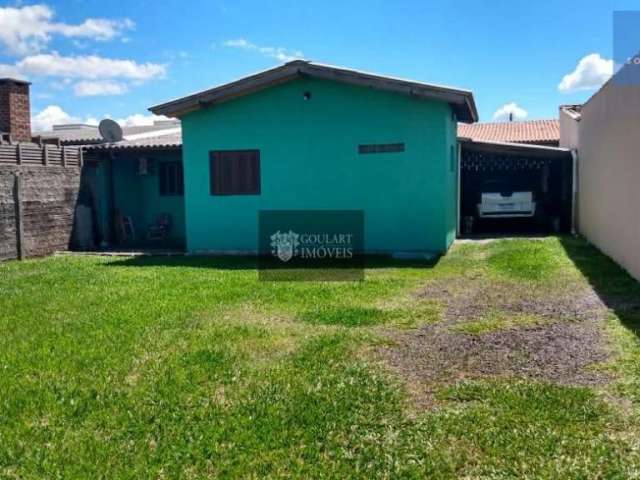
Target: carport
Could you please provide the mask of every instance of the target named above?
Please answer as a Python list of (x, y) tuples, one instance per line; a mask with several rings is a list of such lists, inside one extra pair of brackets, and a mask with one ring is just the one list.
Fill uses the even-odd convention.
[[(460, 138), (460, 167), (459, 236), (570, 233), (573, 227), (574, 181), (574, 163), (571, 151), (563, 148), (524, 144), (478, 141)], [(519, 197), (533, 199), (528, 204), (531, 208), (512, 208), (513, 204), (510, 199)], [(487, 213), (487, 194), (499, 199), (494, 212)]]

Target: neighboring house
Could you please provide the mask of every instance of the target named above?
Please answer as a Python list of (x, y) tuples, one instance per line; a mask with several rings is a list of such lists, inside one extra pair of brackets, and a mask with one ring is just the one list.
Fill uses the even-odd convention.
[[(458, 137), (461, 147), (461, 195), (460, 202), (461, 232), (487, 235), (523, 233), (568, 233), (574, 230), (573, 160), (569, 149), (559, 147), (559, 121), (555, 119), (466, 124), (458, 124)], [(491, 202), (504, 203), (506, 213), (500, 210), (481, 216), (479, 212), (484, 194), (494, 199), (483, 205), (482, 209), (501, 208)], [(508, 212), (509, 205), (516, 208), (529, 205), (513, 216)], [(520, 200), (532, 198), (528, 204), (512, 199), (513, 191)]]
[(92, 234), (93, 242), (79, 248), (138, 248), (181, 249), (185, 247), (184, 197), (182, 173), (181, 132), (180, 122), (176, 120), (155, 121), (153, 125), (123, 127), (123, 141), (108, 143), (101, 137), (97, 126), (75, 124), (54, 126), (53, 131), (37, 133), (40, 137), (49, 141), (56, 139), (61, 145), (83, 145), (85, 164), (82, 181), (81, 199), (92, 207), (93, 215)]
[(542, 120), (520, 121), (485, 123), (463, 124), (458, 124), (458, 136), (461, 138), (467, 138), (474, 141), (493, 142), (520, 143), (555, 147), (559, 146), (560, 133), (559, 122), (557, 119), (546, 119)]
[(590, 241), (628, 270), (631, 274), (640, 280), (640, 215), (638, 211), (640, 207), (640, 160), (638, 154), (638, 138), (636, 134), (640, 133), (640, 84), (619, 82), (616, 78), (620, 71), (582, 106), (563, 106), (560, 110), (562, 145), (577, 150), (579, 187), (578, 196), (578, 224), (580, 232)]
[(186, 233), (187, 251), (192, 252), (231, 252), (254, 253), (258, 251), (258, 215), (261, 210), (301, 209), (363, 210), (365, 217), (365, 252), (444, 252), (455, 239), (457, 216), (457, 122), (473, 122), (478, 119), (473, 97), (469, 91), (392, 78), (303, 61), (293, 61), (279, 67), (151, 108), (154, 113), (182, 120)]

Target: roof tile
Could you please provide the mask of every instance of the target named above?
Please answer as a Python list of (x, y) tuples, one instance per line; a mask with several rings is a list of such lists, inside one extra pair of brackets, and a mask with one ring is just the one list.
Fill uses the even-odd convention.
[(546, 144), (559, 142), (559, 121), (555, 119), (486, 123), (462, 124), (458, 124), (458, 137), (469, 138), (478, 141), (488, 141), (538, 144), (542, 143)]

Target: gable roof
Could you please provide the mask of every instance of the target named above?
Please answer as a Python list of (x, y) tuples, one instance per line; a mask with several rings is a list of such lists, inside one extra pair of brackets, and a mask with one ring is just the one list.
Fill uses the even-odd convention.
[(277, 67), (254, 74), (235, 81), (148, 108), (154, 114), (179, 117), (189, 112), (263, 89), (274, 85), (284, 83), (302, 77), (310, 77), (341, 82), (447, 102), (452, 106), (460, 122), (477, 122), (478, 116), (472, 92), (464, 90), (389, 77), (301, 60), (295, 60)]
[(555, 119), (505, 122), (465, 124), (458, 124), (458, 137), (480, 141), (543, 144), (558, 143), (560, 138), (559, 127), (559, 121)]

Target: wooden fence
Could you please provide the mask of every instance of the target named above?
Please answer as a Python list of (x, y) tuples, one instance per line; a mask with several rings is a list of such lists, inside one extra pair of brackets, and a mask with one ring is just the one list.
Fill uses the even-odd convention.
[(83, 163), (82, 148), (73, 146), (62, 146), (43, 144), (44, 145), (21, 143), (9, 145), (5, 144), (0, 145), (0, 165), (50, 166), (59, 167), (82, 167)]

